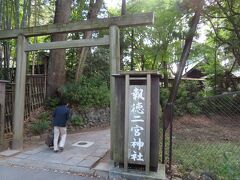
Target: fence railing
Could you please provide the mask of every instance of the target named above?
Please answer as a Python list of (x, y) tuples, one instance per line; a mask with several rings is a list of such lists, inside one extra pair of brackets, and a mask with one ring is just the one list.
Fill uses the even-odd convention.
[(46, 79), (44, 75), (28, 75), (26, 81), (26, 92), (25, 97), (26, 95), (25, 102), (25, 117), (29, 116), (30, 113), (37, 108), (41, 107), (43, 104), (46, 93)]
[(8, 84), (6, 88), (5, 105), (5, 134), (8, 135), (6, 134), (10, 134), (12, 133), (13, 121), (13, 106), (15, 93), (14, 88), (15, 87), (14, 84)]
[[(31, 112), (40, 107), (43, 105), (46, 93), (46, 79), (45, 75), (27, 75), (26, 80), (25, 109), (25, 110), (24, 114), (25, 118), (29, 116)], [(5, 126), (4, 137), (5, 141), (9, 141), (8, 142), (12, 140), (13, 130), (13, 109), (15, 89), (15, 84), (13, 83), (9, 83), (11, 84), (7, 84), (5, 100)]]
[[(166, 137), (165, 146), (170, 151), (166, 151), (166, 161), (172, 167), (168, 167), (173, 176), (180, 176), (186, 179), (199, 179), (200, 177), (207, 176), (213, 179), (240, 179), (240, 139), (239, 141), (240, 133), (240, 92), (233, 92), (206, 98), (198, 99), (189, 102), (185, 105), (181, 104), (176, 104), (173, 110), (174, 112), (172, 128), (168, 128), (165, 133)], [(178, 116), (177, 112), (185, 111), (185, 114)], [(189, 109), (181, 109), (182, 107), (187, 108)]]

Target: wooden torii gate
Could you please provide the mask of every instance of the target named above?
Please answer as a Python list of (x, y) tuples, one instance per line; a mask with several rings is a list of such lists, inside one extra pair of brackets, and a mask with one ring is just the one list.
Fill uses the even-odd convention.
[[(14, 124), (12, 149), (23, 149), (24, 119), (25, 86), (26, 74), (26, 65), (27, 61), (26, 57), (26, 53), (30, 51), (34, 51), (46, 49), (61, 49), (83, 47), (87, 46), (110, 45), (110, 63), (111, 69), (110, 74), (116, 74), (120, 69), (120, 41), (119, 28), (124, 27), (135, 26), (152, 25), (154, 21), (153, 13), (142, 13), (139, 14), (108, 18), (84, 21), (80, 22), (63, 24), (55, 24), (33, 27), (22, 29), (4, 30), (0, 31), (0, 40), (17, 38), (17, 59), (15, 96), (14, 109), (13, 122)], [(110, 36), (104, 36), (103, 38), (95, 39), (89, 39), (66, 41), (62, 41), (46, 43), (36, 44), (29, 44), (26, 40), (27, 37), (46, 35), (49, 35), (59, 33), (69, 33), (74, 32), (94, 30), (106, 29), (109, 28)], [(110, 85), (111, 94), (110, 109), (111, 109), (110, 116), (111, 142), (111, 150), (113, 149), (114, 143), (118, 143), (115, 139), (114, 130), (118, 127), (115, 127), (116, 122), (115, 115), (117, 106), (115, 103), (115, 79), (111, 76)], [(0, 128), (4, 128), (4, 124), (0, 124)]]

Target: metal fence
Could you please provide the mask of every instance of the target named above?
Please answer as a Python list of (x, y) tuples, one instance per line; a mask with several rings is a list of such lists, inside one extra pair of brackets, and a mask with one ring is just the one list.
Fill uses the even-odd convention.
[(228, 93), (211, 97), (193, 100), (194, 101), (174, 105), (167, 108), (168, 119), (171, 119), (171, 108), (172, 110), (173, 120), (163, 135), (165, 135), (165, 151), (162, 151), (168, 165), (169, 174), (173, 177), (180, 177), (183, 179), (198, 179), (206, 177), (213, 179), (227, 179), (240, 180), (240, 92), (235, 92), (233, 93)]

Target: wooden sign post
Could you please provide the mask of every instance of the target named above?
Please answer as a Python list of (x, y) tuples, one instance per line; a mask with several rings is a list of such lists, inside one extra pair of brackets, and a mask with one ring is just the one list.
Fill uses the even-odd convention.
[(130, 169), (145, 169), (146, 172), (152, 171), (156, 172), (158, 169), (159, 143), (159, 75), (156, 71), (142, 72), (121, 72), (118, 74), (114, 74), (116, 94), (115, 103), (117, 104), (116, 115), (116, 124), (115, 135), (116, 141), (113, 154), (113, 161), (120, 167), (124, 167), (124, 171), (128, 171)]

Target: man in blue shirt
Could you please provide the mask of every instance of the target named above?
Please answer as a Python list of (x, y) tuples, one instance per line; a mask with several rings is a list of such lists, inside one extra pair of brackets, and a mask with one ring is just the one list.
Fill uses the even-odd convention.
[[(53, 117), (54, 135), (54, 152), (63, 151), (66, 139), (67, 134), (67, 130), (66, 125), (69, 118), (70, 111), (65, 102), (61, 101), (57, 107), (55, 109), (53, 113)], [(58, 144), (59, 138), (60, 136), (60, 141)]]

